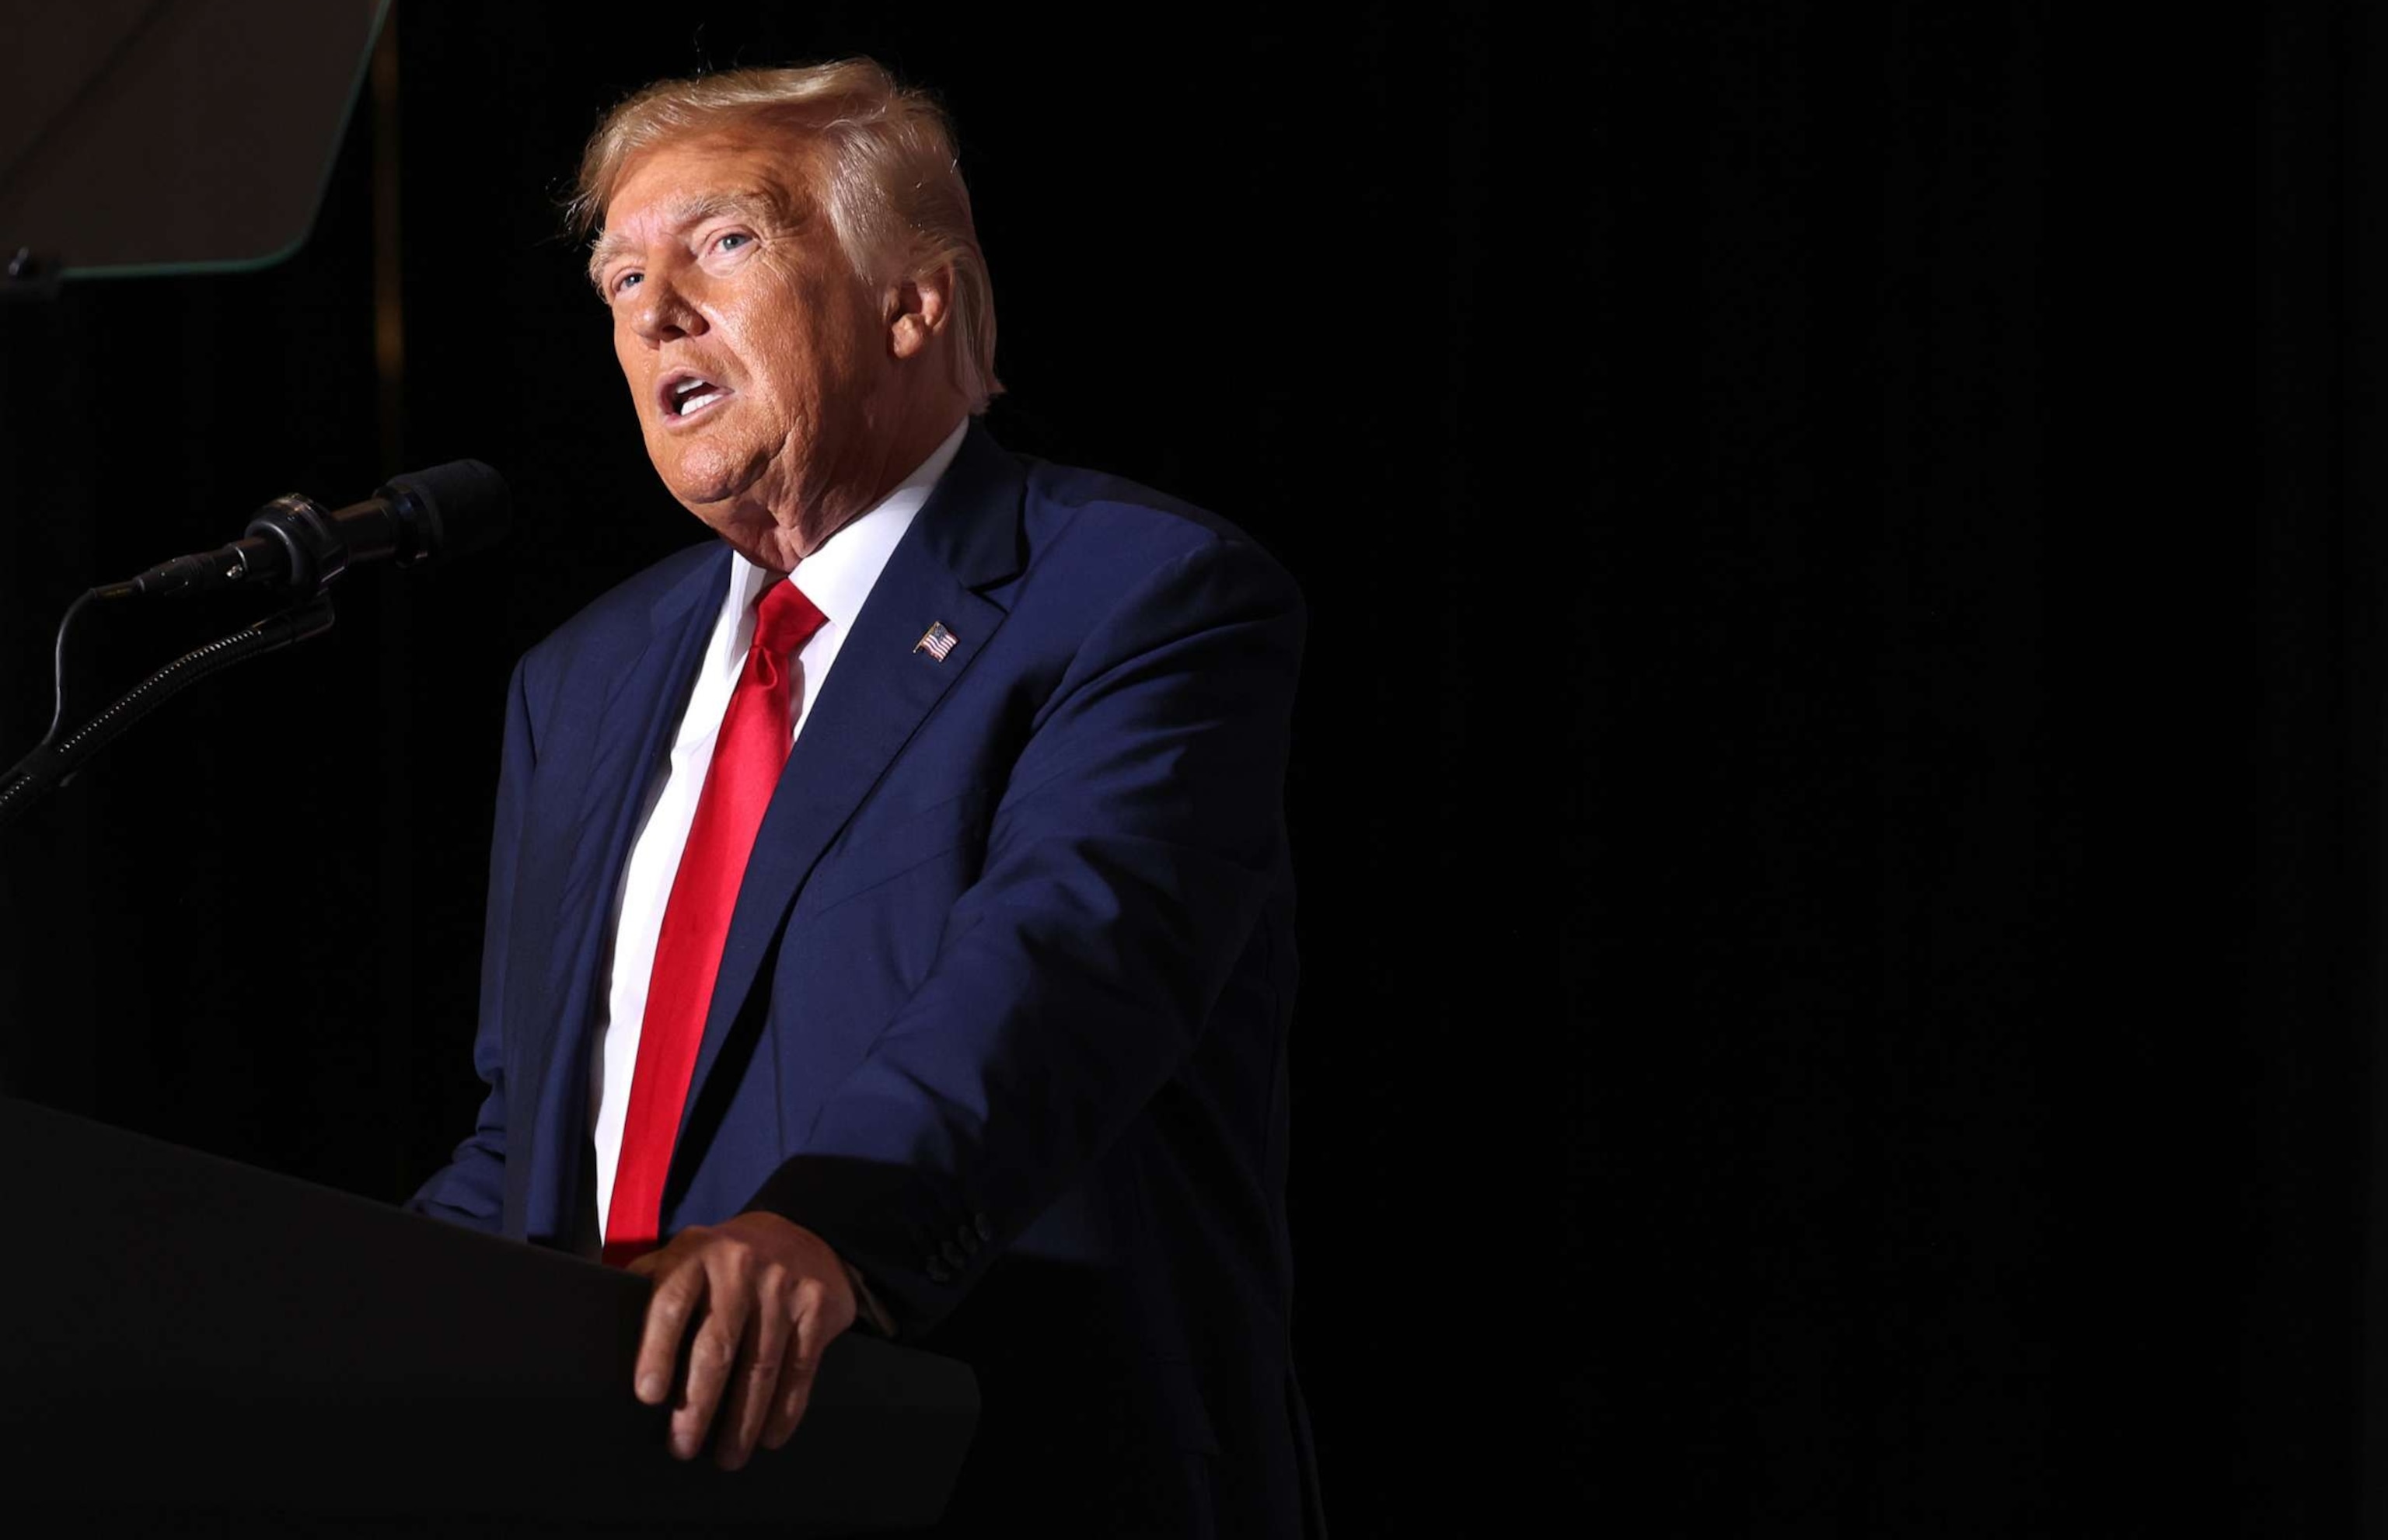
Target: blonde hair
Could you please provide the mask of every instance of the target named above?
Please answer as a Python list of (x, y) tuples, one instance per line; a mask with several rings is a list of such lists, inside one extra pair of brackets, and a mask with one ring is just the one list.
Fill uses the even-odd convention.
[(997, 328), (990, 284), (946, 114), (926, 93), (903, 87), (874, 60), (854, 58), (805, 67), (743, 69), (650, 83), (607, 112), (584, 150), (567, 215), (578, 235), (593, 235), (631, 159), (666, 141), (757, 121), (792, 132), (822, 152), (812, 172), (842, 248), (856, 273), (875, 286), (948, 266), (953, 275), (948, 302), (956, 383), (977, 414), (1003, 388), (993, 372)]

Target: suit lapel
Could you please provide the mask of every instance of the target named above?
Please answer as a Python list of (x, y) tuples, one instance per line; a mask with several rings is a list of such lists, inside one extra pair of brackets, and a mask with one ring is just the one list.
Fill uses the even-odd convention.
[[(760, 829), (743, 880), (680, 1124), (674, 1165), (686, 1152), (686, 1134), (709, 1073), (805, 879), (920, 726), (996, 633), (1007, 612), (977, 592), (1016, 573), (1023, 477), (1019, 465), (974, 421), (953, 462), (878, 578), (797, 740)], [(954, 640), (941, 660), (921, 643), (935, 624)]]

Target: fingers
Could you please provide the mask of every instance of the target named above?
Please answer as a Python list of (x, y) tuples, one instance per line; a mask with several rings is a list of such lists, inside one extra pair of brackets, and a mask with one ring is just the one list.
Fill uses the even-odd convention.
[(821, 1353), (833, 1338), (852, 1324), (852, 1305), (813, 1279), (799, 1286), (794, 1302), (794, 1325), (787, 1347), (786, 1361), (778, 1377), (779, 1396), (761, 1436), (765, 1447), (776, 1450), (784, 1445), (805, 1416)]
[(709, 1278), (714, 1268), (721, 1266), (718, 1253), (707, 1251), (705, 1263), (691, 1269), (708, 1274), (708, 1307), (692, 1341), (686, 1390), (671, 1419), (670, 1440), (672, 1453), (680, 1459), (692, 1458), (703, 1443), (739, 1357), (742, 1342), (754, 1312), (750, 1294), (732, 1279)]
[(754, 1307), (749, 1327), (742, 1335), (737, 1360), (720, 1414), (720, 1431), (716, 1441), (716, 1462), (723, 1470), (738, 1470), (745, 1464), (775, 1405), (775, 1394), (794, 1332), (788, 1311), (786, 1276), (781, 1268), (768, 1267), (758, 1276), (754, 1286)]
[(650, 1300), (634, 1370), (634, 1389), (639, 1400), (649, 1405), (661, 1405), (667, 1395), (678, 1352), (691, 1317), (703, 1300), (707, 1281), (706, 1270), (683, 1254), (667, 1269), (662, 1260), (667, 1254), (656, 1253), (631, 1263), (632, 1269), (662, 1278)]

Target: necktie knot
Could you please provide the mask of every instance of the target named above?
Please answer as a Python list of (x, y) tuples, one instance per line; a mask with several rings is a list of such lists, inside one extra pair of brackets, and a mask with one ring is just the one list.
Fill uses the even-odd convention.
[(753, 646), (782, 658), (801, 647), (826, 621), (826, 617), (791, 580), (774, 580), (759, 604)]

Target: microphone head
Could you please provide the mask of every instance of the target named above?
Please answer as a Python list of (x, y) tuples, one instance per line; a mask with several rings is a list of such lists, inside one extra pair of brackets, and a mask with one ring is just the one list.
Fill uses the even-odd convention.
[(402, 539), (396, 555), (401, 565), (466, 555), (502, 541), (511, 523), (511, 497), (502, 475), (477, 460), (461, 460), (391, 477), (375, 495), (388, 502), (410, 538)]

